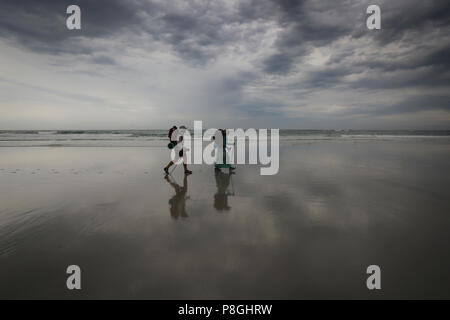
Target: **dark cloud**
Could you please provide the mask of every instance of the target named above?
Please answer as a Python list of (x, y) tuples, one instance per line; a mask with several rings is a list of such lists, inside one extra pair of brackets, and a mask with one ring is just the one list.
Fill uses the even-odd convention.
[(147, 30), (152, 34), (153, 38), (171, 45), (175, 52), (189, 62), (202, 65), (214, 57), (217, 53), (215, 49), (218, 47), (223, 46), (226, 41), (225, 37), (220, 32), (221, 23), (214, 22), (214, 16), (208, 16), (206, 12), (178, 13), (174, 13), (169, 10), (164, 14), (158, 27), (152, 26)]
[(395, 115), (427, 111), (450, 111), (450, 95), (446, 94), (415, 94), (402, 99), (401, 101), (383, 106), (377, 105), (360, 106), (349, 111), (344, 111), (340, 114), (354, 115), (379, 116)]
[(164, 21), (167, 28), (167, 31), (173, 33), (181, 33), (179, 34), (189, 33), (192, 31), (196, 30), (197, 24), (197, 20), (194, 18), (189, 16), (177, 14), (168, 14), (163, 17), (163, 21)]
[(384, 0), (379, 2), (382, 9), (382, 31), (372, 35), (383, 45), (400, 40), (404, 37), (406, 33), (413, 31), (431, 33), (439, 28), (448, 27), (450, 23), (450, 2), (446, 0), (438, 0), (426, 1), (410, 0), (390, 1)]
[[(13, 0), (2, 0), (0, 4), (0, 36), (12, 38), (34, 50), (52, 53), (70, 52), (87, 54), (97, 49), (80, 44), (78, 37), (95, 38), (111, 37), (121, 32), (147, 33), (157, 40), (170, 44), (177, 53), (184, 58), (201, 64), (221, 53), (220, 47), (241, 40), (238, 35), (226, 31), (226, 27), (234, 23), (244, 23), (262, 19), (276, 21), (282, 29), (275, 43), (276, 52), (263, 61), (263, 70), (270, 74), (286, 74), (313, 48), (327, 45), (344, 37), (357, 39), (361, 37), (372, 37), (382, 45), (401, 40), (408, 31), (426, 30), (430, 31), (450, 26), (450, 4), (447, 0), (423, 1), (400, 0), (395, 2), (382, 0), (357, 2), (345, 0), (321, 1), (302, 0), (242, 1), (237, 6), (237, 10), (232, 15), (221, 12), (214, 7), (187, 2), (182, 11), (174, 5), (141, 0), (126, 1), (114, 0), (79, 0), (75, 3), (82, 8), (82, 31), (70, 31), (65, 28), (66, 8), (74, 1), (66, 0), (43, 0), (39, 1)], [(365, 10), (369, 4), (379, 4), (382, 9), (382, 31), (369, 33), (365, 26), (366, 15)], [(448, 46), (435, 59), (448, 63)], [(383, 68), (396, 68), (393, 64), (387, 61)]]
[(100, 55), (92, 58), (92, 62), (97, 63), (95, 64), (111, 65), (115, 65), (117, 64), (115, 60), (115, 59), (112, 58), (104, 55)]
[[(386, 59), (386, 57), (380, 56), (372, 56), (369, 58), (355, 63), (354, 66), (363, 67), (367, 69), (376, 69), (381, 71), (390, 72), (402, 70), (410, 70), (425, 67), (437, 67), (448, 68), (450, 65), (450, 47), (446, 44), (442, 45), (438, 43), (431, 47), (427, 48), (421, 52), (419, 48), (415, 47), (411, 48), (411, 53), (400, 55), (396, 55), (395, 59)], [(332, 62), (336, 64), (336, 61)]]
[(424, 95), (415, 95), (406, 99), (399, 103), (394, 104), (386, 108), (381, 108), (375, 109), (373, 113), (378, 114), (395, 114), (434, 110), (450, 111), (450, 95), (434, 94), (426, 94)]
[[(297, 63), (301, 62), (303, 57), (310, 52), (310, 48), (326, 46), (335, 41), (345, 38), (357, 40), (363, 37), (370, 38), (377, 42), (379, 46), (384, 46), (394, 42), (401, 42), (402, 46), (408, 46), (413, 50), (427, 44), (422, 41), (432, 41), (436, 38), (443, 40), (449, 34), (450, 20), (450, 2), (445, 0), (429, 1), (363, 1), (359, 2), (340, 0), (323, 2), (300, 0), (287, 0), (285, 1), (273, 1), (277, 4), (278, 11), (275, 15), (283, 29), (276, 43), (278, 52), (264, 62), (266, 72), (276, 74), (285, 74)], [(423, 65), (436, 63), (448, 65), (450, 59), (448, 43), (438, 43), (438, 48), (429, 45), (428, 52), (429, 56), (419, 60), (410, 62)], [(368, 31), (366, 27), (366, 20), (368, 16), (365, 11), (369, 4), (377, 4), (381, 7), (382, 15), (382, 31)], [(395, 62), (381, 57), (381, 68), (390, 69), (401, 68), (407, 64), (402, 61)], [(284, 57), (285, 63), (279, 62), (274, 64), (278, 57)], [(405, 35), (409, 34), (418, 33), (409, 39), (405, 39)], [(341, 58), (353, 53), (352, 52), (343, 52)], [(334, 54), (337, 63), (339, 59), (339, 52)]]
[(352, 73), (352, 70), (347, 68), (341, 68), (331, 67), (326, 69), (314, 72), (311, 72), (307, 78), (304, 83), (304, 87), (311, 88), (328, 88), (333, 87), (337, 85), (342, 82), (343, 77)]
[[(354, 9), (349, 10), (349, 6), (347, 1), (335, 1), (318, 4), (318, 2), (303, 0), (287, 0), (279, 1), (273, 0), (277, 7), (277, 12), (275, 16), (279, 24), (283, 29), (275, 44), (278, 52), (264, 62), (266, 72), (274, 74), (287, 74), (294, 67), (295, 63), (301, 62), (303, 57), (311, 51), (310, 49), (317, 46), (324, 46), (338, 39), (347, 35), (351, 35), (355, 27), (355, 17), (362, 14)], [(273, 63), (280, 57), (285, 57), (286, 63)], [(348, 19), (349, 15), (353, 15), (353, 19)], [(362, 5), (359, 9), (363, 9)]]
[[(255, 82), (270, 79), (296, 78), (283, 87), (284, 92), (291, 89), (289, 96), (297, 96), (296, 90), (302, 90), (302, 103), (306, 103), (308, 96), (326, 89), (374, 92), (382, 90), (416, 90), (417, 94), (413, 100), (406, 98), (400, 104), (386, 103), (367, 114), (407, 113), (430, 109), (448, 111), (449, 100), (446, 95), (432, 94), (431, 89), (444, 91), (450, 87), (450, 2), (446, 0), (372, 0), (355, 1), (347, 0), (316, 1), (312, 0), (244, 0), (235, 4), (219, 1), (207, 2), (187, 1), (107, 0), (42, 0), (38, 1), (16, 0), (1, 0), (0, 5), (0, 37), (29, 51), (53, 55), (80, 54), (86, 62), (117, 67), (119, 58), (109, 51), (102, 40), (122, 40), (123, 45), (151, 50), (149, 43), (157, 43), (180, 58), (181, 62), (196, 67), (204, 68), (232, 50), (235, 63), (253, 67), (252, 72), (239, 72), (231, 76), (218, 74), (212, 90), (219, 103), (254, 116), (270, 113), (282, 105), (293, 106), (293, 102), (280, 102), (282, 98), (273, 99), (276, 103), (261, 99), (245, 99), (244, 88)], [(68, 31), (65, 25), (66, 9), (69, 4), (78, 4), (82, 10), (82, 31)], [(382, 17), (382, 30), (372, 31), (366, 29), (366, 8), (371, 4), (380, 4)], [(325, 49), (329, 54), (328, 60), (317, 66), (309, 66), (306, 59), (318, 49)], [(266, 32), (268, 27), (272, 38), (263, 49), (258, 37)], [(269, 87), (276, 93), (279, 89), (272, 82)], [(252, 59), (242, 55), (246, 52), (253, 52)], [(357, 108), (346, 112), (360, 112)], [(141, 41), (148, 38), (149, 44)]]
[(291, 70), (294, 59), (288, 54), (283, 53), (279, 53), (271, 56), (264, 61), (264, 71), (271, 74), (285, 74), (289, 72)]
[(241, 23), (244, 23), (249, 21), (273, 19), (276, 14), (277, 6), (276, 2), (271, 1), (251, 0), (243, 1), (239, 2), (238, 7), (238, 14), (234, 17), (233, 21)]
[[(14, 40), (35, 51), (54, 54), (69, 52), (87, 54), (96, 49), (85, 47), (79, 42), (79, 37), (96, 38), (110, 36), (126, 28), (131, 28), (137, 24), (135, 7), (131, 6), (129, 2), (114, 0), (98, 0), (94, 1), (82, 0), (75, 1), (65, 0), (43, 0), (37, 1), (15, 0), (1, 0), (0, 5), (0, 35)], [(67, 30), (65, 21), (67, 17), (66, 10), (70, 4), (78, 4), (82, 10), (82, 30)]]
[[(187, 62), (203, 65), (220, 53), (222, 48), (229, 43), (236, 42), (240, 36), (227, 29), (230, 24), (244, 22), (242, 17), (221, 12), (219, 7), (207, 5), (200, 5), (187, 1), (182, 10), (177, 6), (178, 2), (155, 2), (143, 0), (122, 1), (118, 0), (45, 0), (40, 1), (12, 0), (5, 0), (0, 2), (0, 37), (11, 39), (32, 50), (38, 52), (53, 54), (69, 53), (82, 54), (90, 54), (102, 49), (101, 44), (83, 43), (82, 39), (98, 40), (108, 38), (114, 38), (121, 35), (148, 35), (152, 41), (158, 41), (169, 45), (180, 56)], [(66, 8), (72, 4), (80, 5), (82, 20), (82, 30), (67, 30), (65, 22), (67, 17)], [(143, 42), (134, 42), (126, 45), (143, 46)]]

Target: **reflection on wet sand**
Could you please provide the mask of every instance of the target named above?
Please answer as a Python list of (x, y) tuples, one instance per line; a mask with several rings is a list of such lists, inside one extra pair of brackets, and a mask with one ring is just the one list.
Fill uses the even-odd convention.
[(165, 180), (173, 187), (175, 191), (175, 195), (171, 196), (173, 197), (169, 199), (169, 207), (171, 216), (173, 219), (177, 219), (180, 217), (185, 218), (189, 217), (186, 211), (186, 200), (190, 198), (186, 194), (188, 189), (187, 176), (188, 175), (184, 175), (183, 186), (181, 186), (177, 183), (173, 177), (166, 175)]
[(234, 188), (232, 188), (232, 191), (229, 191), (230, 183), (232, 184), (232, 180), (231, 180), (233, 172), (230, 169), (229, 173), (224, 173), (219, 169), (215, 169), (215, 179), (216, 183), (217, 191), (214, 195), (214, 207), (218, 212), (227, 211), (232, 208), (228, 205), (228, 196), (234, 196)]
[[(189, 180), (189, 189), (180, 169), (163, 181), (161, 166), (167, 159), (167, 148), (0, 148), (0, 210), (0, 299), (68, 299), (76, 297), (90, 299), (341, 299), (404, 298), (409, 299), (450, 298), (450, 256), (448, 252), (450, 217), (450, 175), (442, 173), (450, 172), (450, 139), (429, 140), (324, 141), (298, 145), (287, 145), (280, 148), (280, 172), (274, 176), (261, 176), (257, 166), (242, 166), (235, 176), (215, 171), (211, 166), (198, 165)], [(82, 290), (76, 293), (66, 289), (65, 271), (71, 263), (82, 267)], [(374, 293), (366, 287), (366, 269), (371, 264), (380, 265), (382, 272), (382, 291)], [(230, 198), (235, 183), (237, 196)], [(193, 219), (182, 219), (188, 215)]]

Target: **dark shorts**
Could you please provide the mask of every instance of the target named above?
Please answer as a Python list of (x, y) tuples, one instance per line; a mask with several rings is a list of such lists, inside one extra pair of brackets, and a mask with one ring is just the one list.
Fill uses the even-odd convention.
[[(179, 151), (179, 157), (182, 158), (183, 156), (183, 149)], [(177, 141), (176, 141), (169, 141), (174, 144), (175, 147), (178, 143)]]

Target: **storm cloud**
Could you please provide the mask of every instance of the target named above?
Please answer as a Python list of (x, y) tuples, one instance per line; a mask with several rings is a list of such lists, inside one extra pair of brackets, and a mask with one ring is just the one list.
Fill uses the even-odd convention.
[[(302, 0), (183, 1), (141, 0), (43, 0), (39, 1), (0, 0), (0, 129), (129, 128), (165, 128), (178, 121), (190, 122), (196, 119), (206, 120), (209, 126), (243, 126), (317, 129), (338, 128), (441, 128), (450, 129), (450, 3), (444, 0), (424, 1), (415, 0), (375, 1), (330, 0), (324, 1)], [(82, 13), (82, 30), (66, 29), (66, 8), (73, 3), (79, 5)], [(381, 30), (368, 30), (366, 26), (366, 9), (372, 3), (381, 7)]]

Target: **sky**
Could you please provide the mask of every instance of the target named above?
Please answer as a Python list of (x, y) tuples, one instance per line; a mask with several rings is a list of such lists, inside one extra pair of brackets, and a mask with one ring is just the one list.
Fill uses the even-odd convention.
[[(368, 1), (346, 0), (213, 0), (88, 0), (0, 0), (0, 130), (21, 129), (165, 129), (174, 124), (192, 126), (194, 120), (202, 120), (204, 127), (322, 129), (450, 129), (450, 0), (372, 0)], [(76, 3), (81, 9), (81, 30), (68, 30), (66, 26), (66, 7)], [(381, 7), (381, 30), (368, 30), (366, 9), (371, 3)]]

